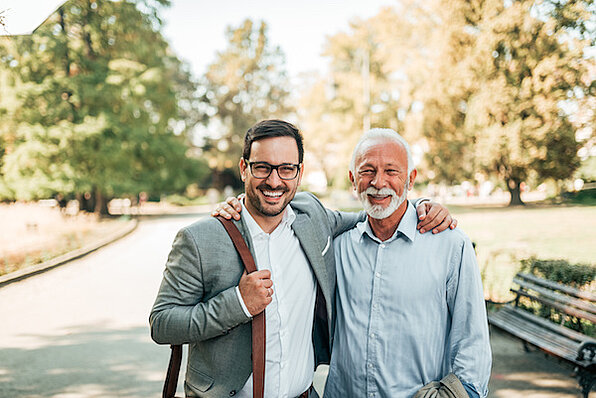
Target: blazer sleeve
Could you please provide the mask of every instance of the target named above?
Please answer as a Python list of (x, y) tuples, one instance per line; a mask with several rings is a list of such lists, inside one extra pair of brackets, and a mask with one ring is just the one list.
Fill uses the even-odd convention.
[(150, 315), (151, 336), (154, 341), (160, 344), (184, 344), (202, 341), (218, 336), (227, 334), (231, 329), (251, 319), (245, 315), (233, 286), (208, 299), (204, 300), (204, 289), (203, 266), (197, 244), (191, 233), (185, 228), (178, 232), (169, 255), (161, 285), (154, 305)]

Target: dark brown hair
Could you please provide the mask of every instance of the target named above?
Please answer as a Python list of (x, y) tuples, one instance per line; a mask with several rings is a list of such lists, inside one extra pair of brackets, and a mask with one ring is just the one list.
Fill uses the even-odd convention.
[(297, 145), (299, 157), (299, 163), (303, 162), (304, 151), (303, 146), (303, 138), (298, 128), (288, 122), (274, 119), (260, 121), (247, 131), (244, 139), (243, 156), (244, 160), (249, 160), (252, 143), (259, 140), (272, 137), (279, 137), (288, 136), (294, 138)]

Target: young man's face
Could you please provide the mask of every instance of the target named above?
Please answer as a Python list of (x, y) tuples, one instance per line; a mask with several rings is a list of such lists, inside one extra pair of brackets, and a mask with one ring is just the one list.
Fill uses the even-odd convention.
[(299, 163), (299, 156), (296, 141), (291, 137), (284, 136), (261, 139), (252, 143), (250, 155), (248, 162), (241, 158), (239, 165), (242, 178), (245, 184), (246, 205), (253, 215), (255, 211), (259, 215), (271, 217), (279, 215), (293, 198), (300, 183), (303, 171), (301, 165), (294, 179), (280, 179), (280, 172), (287, 177), (288, 170), (293, 166), (287, 166), (285, 170), (272, 170), (268, 177), (264, 178), (254, 177), (249, 165), (259, 162), (265, 162), (275, 167), (282, 164), (295, 165)]

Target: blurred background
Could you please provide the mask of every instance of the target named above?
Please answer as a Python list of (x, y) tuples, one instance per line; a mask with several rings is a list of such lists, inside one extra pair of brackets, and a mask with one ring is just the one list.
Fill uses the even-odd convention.
[[(374, 127), (389, 127), (401, 133), (412, 146), (418, 175), (412, 197), (427, 196), (447, 205), (476, 245), (487, 300), (502, 301), (510, 298), (509, 287), (517, 270), (546, 263), (562, 272), (568, 283), (594, 292), (596, 228), (596, 4), (587, 0), (437, 0), (313, 1), (290, 2), (274, 1), (109, 0), (21, 1), (0, 0), (0, 247), (0, 275), (7, 275), (75, 250), (152, 215), (197, 214), (211, 210), (216, 202), (243, 190), (237, 167), (245, 131), (260, 119), (279, 118), (294, 122), (304, 134), (306, 150), (303, 189), (316, 193), (330, 208), (360, 210), (346, 175), (351, 153), (362, 132)], [(160, 273), (166, 257), (159, 257)]]

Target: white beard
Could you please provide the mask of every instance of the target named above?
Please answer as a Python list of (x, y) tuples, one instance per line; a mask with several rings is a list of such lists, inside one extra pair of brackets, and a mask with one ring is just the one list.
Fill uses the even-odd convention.
[[(373, 187), (369, 187), (364, 191), (360, 192), (358, 196), (366, 212), (371, 218), (378, 219), (385, 219), (395, 212), (398, 208), (406, 199), (408, 182), (406, 181), (402, 195), (398, 197), (396, 192), (390, 188), (377, 189)], [(374, 205), (369, 201), (368, 194), (372, 195), (391, 196), (391, 200), (389, 204), (386, 208), (379, 204)]]

